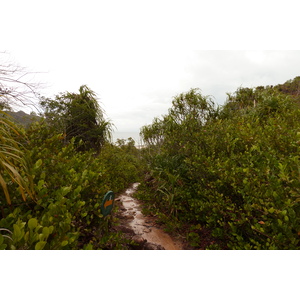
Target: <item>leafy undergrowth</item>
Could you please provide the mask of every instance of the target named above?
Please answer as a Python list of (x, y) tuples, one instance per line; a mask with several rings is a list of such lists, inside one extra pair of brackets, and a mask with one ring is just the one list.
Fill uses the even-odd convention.
[(170, 230), (181, 231), (192, 247), (210, 249), (300, 249), (300, 130), (300, 112), (298, 102), (293, 98), (278, 92), (274, 88), (258, 89), (239, 89), (222, 109), (216, 108), (210, 99), (201, 95), (198, 91), (192, 90), (175, 98), (168, 115), (154, 121), (152, 125), (143, 128), (142, 133), (148, 147), (144, 149), (144, 158), (148, 166), (148, 177), (140, 188), (139, 198), (145, 202), (148, 210), (159, 215)]
[(26, 133), (27, 138), (25, 142), (21, 141), (26, 147), (26, 159), (31, 162), (31, 174), (34, 184), (34, 198), (24, 202), (16, 185), (7, 178), (12, 205), (1, 201), (2, 218), (0, 222), (0, 249), (119, 249), (126, 249), (126, 242), (120, 233), (110, 230), (119, 221), (115, 218), (110, 216), (106, 217), (102, 215), (100, 205), (104, 195), (111, 190), (117, 193), (121, 191), (131, 182), (138, 181), (139, 171), (136, 157), (128, 151), (107, 143), (98, 155), (91, 151), (77, 151), (78, 146), (72, 141), (65, 144), (63, 134), (56, 134), (50, 127), (36, 122)]

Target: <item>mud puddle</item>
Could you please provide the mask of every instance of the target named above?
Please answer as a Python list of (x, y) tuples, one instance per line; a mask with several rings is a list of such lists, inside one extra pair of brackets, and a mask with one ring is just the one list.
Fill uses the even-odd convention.
[(183, 247), (181, 242), (172, 238), (155, 224), (155, 220), (142, 214), (140, 205), (138, 200), (133, 197), (134, 192), (137, 190), (139, 183), (135, 183), (125, 191), (124, 194), (120, 195), (116, 200), (121, 202), (123, 209), (122, 207), (121, 217), (124, 221), (125, 226), (130, 228), (134, 233), (134, 238), (132, 239), (141, 244), (148, 244), (148, 249), (175, 250), (182, 250)]

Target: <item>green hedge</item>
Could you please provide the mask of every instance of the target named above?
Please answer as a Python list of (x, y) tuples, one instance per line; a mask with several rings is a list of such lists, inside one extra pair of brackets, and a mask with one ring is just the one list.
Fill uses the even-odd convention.
[[(184, 116), (174, 116), (174, 107), (170, 111), (168, 116), (164, 116), (160, 123), (161, 142), (145, 150), (145, 158), (148, 163), (151, 179), (141, 187), (145, 195), (152, 192), (152, 200), (148, 197), (148, 203), (168, 216), (174, 216), (178, 222), (190, 228), (188, 236), (199, 233), (198, 240), (201, 241), (201, 231), (194, 231), (195, 227), (209, 230), (212, 240), (222, 249), (300, 249), (300, 217), (300, 161), (300, 112), (297, 104), (287, 96), (271, 91), (263, 91), (259, 96), (260, 102), (255, 106), (249, 106), (236, 110), (225, 107), (220, 110), (210, 108), (206, 113), (207, 119), (200, 122), (191, 109), (184, 112)], [(183, 107), (191, 97), (205, 98), (201, 95), (190, 92), (180, 97)], [(150, 125), (147, 129), (148, 138), (152, 129)], [(178, 106), (178, 98), (172, 105)], [(170, 119), (174, 121), (170, 127)], [(197, 111), (202, 111), (200, 105)]]
[(57, 134), (49, 127), (40, 123), (31, 126), (27, 133), (27, 140), (25, 144), (27, 159), (32, 161), (31, 174), (34, 182), (35, 194), (35, 200), (23, 201), (12, 183), (9, 189), (13, 206), (7, 206), (1, 197), (2, 215), (0, 227), (5, 229), (0, 232), (0, 249), (123, 249), (121, 235), (109, 231), (107, 225), (108, 220), (101, 215), (100, 204), (106, 192), (112, 190), (116, 193), (120, 192), (131, 183), (138, 180), (138, 165), (135, 156), (115, 146), (108, 144), (102, 148), (101, 153), (97, 156), (92, 152), (78, 152), (73, 142), (64, 145), (64, 135)]

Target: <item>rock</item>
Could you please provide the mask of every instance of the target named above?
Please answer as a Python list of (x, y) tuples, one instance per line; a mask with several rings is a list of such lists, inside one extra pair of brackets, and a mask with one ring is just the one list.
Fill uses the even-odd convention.
[(124, 233), (128, 233), (132, 235), (136, 234), (135, 233), (133, 229), (125, 226), (123, 225), (118, 225), (120, 226), (116, 226), (115, 229), (118, 231), (120, 231)]
[(165, 248), (160, 245), (155, 244), (147, 242), (146, 242), (143, 249), (146, 250), (165, 250)]
[(162, 246), (160, 245), (157, 245), (157, 250), (164, 250), (166, 249)]
[(124, 215), (120, 216), (120, 220), (121, 219), (131, 220), (134, 219), (134, 216), (132, 215)]
[(133, 248), (137, 250), (143, 250), (144, 244), (148, 241), (142, 237), (138, 235), (136, 235), (132, 237), (132, 241), (138, 245), (133, 245)]
[(151, 229), (147, 228), (142, 231), (145, 233), (150, 233), (151, 231)]

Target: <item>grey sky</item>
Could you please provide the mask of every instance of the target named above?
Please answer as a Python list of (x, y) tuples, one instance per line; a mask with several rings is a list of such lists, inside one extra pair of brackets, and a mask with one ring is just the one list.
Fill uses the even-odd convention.
[[(234, 92), (239, 86), (252, 87), (259, 85), (275, 85), (300, 75), (300, 51), (286, 51), (286, 49), (300, 49), (290, 28), (298, 28), (296, 22), (298, 17), (293, 8), (296, 2), (287, 0), (284, 7), (279, 3), (272, 1), (272, 9), (260, 1), (251, 1), (251, 6), (247, 6), (247, 15), (239, 1), (217, 1), (175, 1), (83, 1), (39, 1), (35, 0), (19, 1), (6, 1), (1, 10), (7, 12), (1, 16), (1, 51), (7, 51), (16, 62), (32, 71), (45, 73), (36, 75), (35, 80), (43, 82), (47, 85), (40, 93), (50, 97), (61, 92), (77, 92), (81, 84), (86, 84), (96, 92), (108, 117), (115, 125), (118, 131), (139, 131), (140, 127), (151, 123), (154, 118), (166, 113), (174, 96), (191, 88), (201, 88), (203, 95), (212, 95), (217, 103), (224, 104), (227, 92)], [(271, 49), (280, 50), (268, 51), (221, 50), (213, 51), (205, 49)], [(277, 16), (288, 11), (290, 16), (283, 23), (278, 22)], [(263, 12), (271, 12), (269, 16), (269, 20)]]

